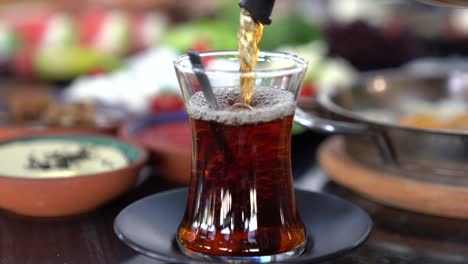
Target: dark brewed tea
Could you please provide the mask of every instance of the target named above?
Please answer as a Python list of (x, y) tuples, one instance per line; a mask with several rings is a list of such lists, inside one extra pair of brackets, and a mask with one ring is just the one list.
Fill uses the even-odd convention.
[(210, 255), (229, 256), (245, 256), (274, 255), (300, 248), (304, 245), (306, 237), (304, 226), (296, 209), (291, 172), (290, 141), (295, 104), (294, 95), (290, 92), (279, 89), (256, 87), (251, 102), (252, 110), (234, 109), (239, 101), (239, 89), (218, 89), (214, 91), (221, 110), (209, 109), (201, 93), (195, 93), (191, 98), (187, 108), (192, 126), (193, 143), (192, 171), (189, 196), (186, 211), (178, 233), (178, 241), (187, 249)]

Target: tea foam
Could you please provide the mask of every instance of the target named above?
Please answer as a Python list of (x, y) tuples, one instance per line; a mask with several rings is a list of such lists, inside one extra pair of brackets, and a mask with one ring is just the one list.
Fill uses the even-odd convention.
[(231, 108), (234, 104), (239, 103), (240, 93), (239, 88), (218, 88), (213, 90), (220, 110), (214, 110), (207, 105), (204, 95), (201, 91), (194, 94), (190, 99), (188, 107), (188, 113), (191, 118), (207, 121), (212, 121), (229, 125), (240, 125), (261, 123), (268, 122), (294, 114), (295, 106), (294, 94), (288, 91), (275, 88), (259, 87), (255, 89), (251, 104), (252, 110), (235, 110)]

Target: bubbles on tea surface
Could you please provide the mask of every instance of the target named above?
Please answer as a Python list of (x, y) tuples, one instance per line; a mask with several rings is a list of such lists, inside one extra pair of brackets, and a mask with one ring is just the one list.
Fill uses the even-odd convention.
[(274, 88), (260, 87), (256, 87), (252, 99), (250, 106), (246, 107), (240, 101), (239, 96), (240, 92), (239, 89), (219, 88), (213, 91), (217, 99), (218, 106), (222, 110), (214, 110), (208, 106), (202, 92), (195, 93), (190, 99), (188, 110), (190, 117), (194, 119), (199, 119), (207, 121), (214, 121), (230, 125), (239, 125), (261, 123), (270, 121), (288, 116), (294, 114), (295, 106), (294, 96), (291, 92)]
[(232, 105), (228, 108), (228, 110), (235, 111), (250, 111), (255, 109), (251, 106), (247, 104), (243, 103), (236, 103)]

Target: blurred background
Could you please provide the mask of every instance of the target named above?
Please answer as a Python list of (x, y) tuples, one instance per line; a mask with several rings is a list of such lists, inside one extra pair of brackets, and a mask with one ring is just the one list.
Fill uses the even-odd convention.
[[(75, 126), (108, 124), (129, 116), (178, 109), (183, 105), (173, 97), (178, 95), (178, 88), (171, 61), (186, 50), (236, 49), (239, 9), (237, 0), (201, 0), (196, 2), (187, 0), (93, 0), (71, 1), (60, 0), (38, 1), (26, 1), (0, 0), (0, 125), (4, 127), (29, 126)], [(421, 71), (441, 71), (464, 67), (464, 57), (468, 52), (468, 10), (452, 9), (425, 5), (409, 0), (277, 0), (271, 26), (266, 27), (261, 46), (262, 50), (277, 50), (297, 53), (309, 59), (310, 65), (302, 95), (303, 100), (312, 102), (318, 92), (341, 82), (349, 82), (357, 73), (388, 68), (407, 67)]]

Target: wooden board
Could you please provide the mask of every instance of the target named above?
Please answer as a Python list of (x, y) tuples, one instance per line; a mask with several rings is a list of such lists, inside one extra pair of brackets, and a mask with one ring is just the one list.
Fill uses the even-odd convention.
[(441, 184), (414, 180), (395, 175), (388, 174), (375, 170), (373, 170), (353, 160), (344, 150), (344, 140), (340, 137), (332, 137), (323, 143), (319, 149), (318, 157), (320, 165), (327, 175), (337, 183), (380, 203), (400, 208), (432, 215), (456, 218), (468, 219), (468, 187)]

